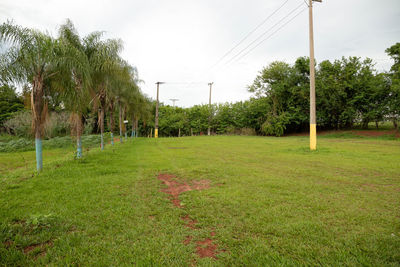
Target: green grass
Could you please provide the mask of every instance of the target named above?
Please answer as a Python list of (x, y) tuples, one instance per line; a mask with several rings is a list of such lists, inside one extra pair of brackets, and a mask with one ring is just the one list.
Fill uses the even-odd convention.
[[(200, 266), (296, 266), (301, 265), (316, 266), (400, 266), (400, 141), (341, 138), (319, 138), (318, 151), (309, 152), (307, 137), (288, 137), (282, 138), (262, 137), (215, 136), (209, 137), (162, 138), (157, 140), (141, 138), (114, 147), (108, 146), (102, 153), (97, 148), (85, 153), (83, 160), (73, 160), (74, 147), (44, 150), (44, 171), (39, 175), (34, 174), (34, 152), (0, 153), (0, 265), (46, 265), (119, 266), (123, 265), (156, 266), (189, 266), (194, 263)], [(187, 181), (206, 179), (211, 180), (211, 187), (205, 190), (185, 192), (179, 196), (184, 208), (174, 208), (166, 194), (159, 190), (164, 187), (157, 178), (158, 173), (174, 174)], [(214, 239), (219, 249), (218, 259), (200, 258), (195, 253), (195, 243), (183, 244), (186, 236), (192, 235), (194, 241), (209, 237), (211, 231), (215, 231)], [(188, 229), (180, 218), (186, 214), (198, 221), (197, 230)], [(169, 149), (177, 146), (185, 149)]]

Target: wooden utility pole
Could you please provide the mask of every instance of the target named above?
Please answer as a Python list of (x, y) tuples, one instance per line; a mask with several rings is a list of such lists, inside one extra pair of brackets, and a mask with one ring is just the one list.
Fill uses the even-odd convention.
[(315, 68), (314, 51), (314, 47), (313, 24), (313, 3), (314, 1), (318, 2), (322, 2), (322, 0), (309, 0), (309, 31), (310, 53), (310, 150), (316, 150), (317, 146), (316, 125), (316, 117), (315, 82)]
[(165, 83), (163, 82), (158, 82), (156, 83), (157, 87), (157, 92), (156, 107), (155, 122), (155, 126), (154, 137), (157, 138), (158, 138), (158, 127), (159, 111), (159, 85)]
[(209, 112), (208, 125), (209, 123), (208, 130), (208, 136), (210, 136), (211, 132), (210, 123), (211, 125), (211, 98), (212, 88), (213, 82), (207, 84), (210, 86), (209, 95)]

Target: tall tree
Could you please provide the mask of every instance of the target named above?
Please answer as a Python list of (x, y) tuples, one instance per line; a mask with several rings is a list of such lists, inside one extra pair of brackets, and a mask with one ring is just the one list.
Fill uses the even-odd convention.
[(15, 25), (9, 21), (0, 25), (0, 41), (11, 43), (11, 48), (1, 55), (0, 62), (0, 67), (1, 77), (4, 82), (16, 82), (20, 84), (30, 83), (31, 89), (31, 99), (32, 123), (35, 136), (37, 169), (39, 173), (43, 169), (42, 152), (42, 137), (47, 114), (49, 92), (44, 88), (48, 88), (49, 79), (53, 76), (58, 74), (61, 68), (69, 65), (75, 60), (74, 55), (68, 53), (69, 48), (59, 44), (59, 41), (39, 31)]
[(74, 54), (76, 55), (76, 59), (75, 64), (71, 66), (59, 75), (55, 76), (57, 80), (53, 84), (59, 84), (60, 89), (63, 93), (63, 97), (66, 108), (71, 111), (71, 116), (70, 120), (72, 124), (72, 133), (76, 136), (77, 144), (77, 158), (82, 158), (82, 145), (81, 136), (84, 128), (83, 121), (83, 113), (87, 110), (89, 101), (89, 89), (91, 84), (90, 67), (87, 55), (85, 53), (85, 48), (81, 39), (77, 31), (71, 21), (67, 20), (65, 24), (61, 25), (59, 31), (59, 41), (65, 46), (69, 46), (71, 51), (74, 50)]

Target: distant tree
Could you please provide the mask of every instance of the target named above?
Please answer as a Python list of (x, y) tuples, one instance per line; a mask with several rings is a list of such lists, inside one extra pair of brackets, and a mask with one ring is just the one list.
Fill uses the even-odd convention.
[(396, 43), (396, 44), (387, 49), (386, 48), (386, 53), (394, 60), (394, 64), (392, 65), (389, 77), (391, 79), (390, 94), (387, 104), (388, 110), (388, 115), (393, 122), (394, 127), (398, 130), (398, 122), (400, 118), (400, 43)]
[(4, 122), (11, 117), (14, 113), (23, 109), (24, 109), (23, 99), (16, 93), (16, 89), (14, 86), (10, 86), (6, 84), (5, 84), (1, 86), (0, 87), (0, 128), (2, 127)]

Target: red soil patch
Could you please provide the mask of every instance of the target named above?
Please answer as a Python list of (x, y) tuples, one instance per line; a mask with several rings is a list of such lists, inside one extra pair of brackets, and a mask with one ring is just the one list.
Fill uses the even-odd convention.
[(204, 240), (196, 242), (197, 246), (196, 249), (196, 253), (202, 258), (206, 257), (217, 258), (216, 255), (217, 245), (212, 242), (214, 241), (208, 238)]
[[(326, 131), (318, 131), (317, 134), (319, 136), (330, 134), (348, 133), (352, 133), (359, 136), (376, 137), (378, 137), (386, 135), (395, 135), (396, 138), (400, 138), (400, 132), (395, 130), (344, 130), (328, 130)], [(302, 132), (300, 133), (294, 133), (286, 135), (287, 136), (307, 136), (310, 134), (307, 132)]]
[(390, 131), (385, 130), (380, 131), (364, 130), (360, 130), (356, 131), (351, 131), (355, 134), (361, 136), (380, 137), (378, 136), (389, 135), (396, 134), (397, 131), (394, 130)]
[(184, 192), (188, 191), (197, 190), (201, 190), (206, 189), (210, 187), (210, 183), (208, 180), (194, 181), (193, 180), (193, 185), (190, 185), (186, 182), (178, 182), (176, 179), (177, 177), (173, 175), (165, 174), (159, 174), (158, 179), (162, 181), (167, 187), (168, 188), (162, 189), (162, 192), (164, 192), (170, 195), (171, 201), (174, 205), (181, 208), (182, 207), (179, 199), (179, 195)]
[[(184, 181), (178, 181), (177, 177), (173, 175), (167, 174), (159, 174), (158, 179), (162, 181), (167, 187), (161, 190), (163, 192), (168, 194), (173, 205), (179, 208), (183, 208), (181, 204), (179, 199), (179, 195), (184, 192), (195, 190), (201, 190), (206, 189), (210, 187), (210, 181), (204, 180), (194, 181), (190, 184)], [(208, 238), (204, 240), (196, 242), (196, 253), (200, 258), (209, 257), (216, 259), (218, 258), (216, 256), (217, 246), (212, 239)], [(196, 226), (197, 220), (191, 219), (189, 215), (184, 215), (186, 216), (180, 218), (187, 224), (184, 225), (192, 230), (198, 229)], [(189, 245), (192, 241), (193, 237), (189, 235), (183, 241), (184, 245)], [(215, 232), (213, 230), (210, 234), (212, 238), (215, 236)]]

